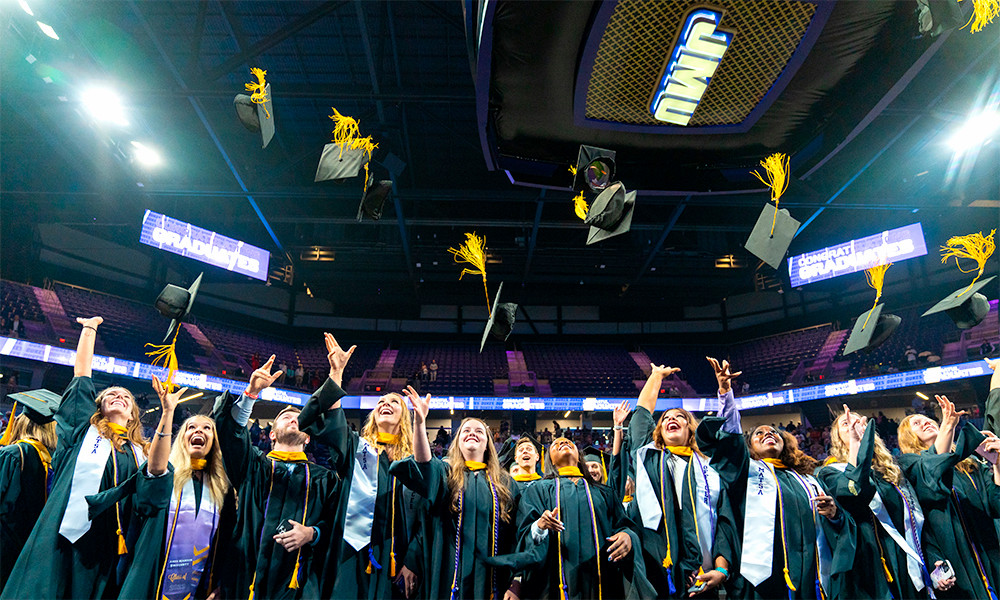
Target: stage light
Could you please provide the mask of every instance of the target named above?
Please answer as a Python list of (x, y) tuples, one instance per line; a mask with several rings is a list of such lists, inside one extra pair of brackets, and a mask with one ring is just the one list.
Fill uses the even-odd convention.
[(142, 164), (148, 166), (156, 166), (162, 163), (162, 158), (156, 150), (136, 141), (132, 141), (131, 144), (134, 149), (133, 154), (134, 158)]
[(52, 27), (40, 21), (36, 21), (38, 26), (45, 35), (55, 40), (59, 40), (60, 39)]
[(930, 398), (925, 394), (923, 393), (918, 391), (917, 393), (916, 391), (916, 396), (924, 400), (928, 400)]
[(33, 12), (25, 0), (18, 0), (18, 3), (22, 10), (30, 16), (34, 16)]
[(572, 411), (566, 411), (564, 415), (564, 418), (568, 418), (570, 416), (571, 412)]
[(995, 110), (988, 109), (968, 119), (959, 130), (954, 133), (947, 143), (956, 152), (961, 153), (975, 148), (988, 141), (991, 137), (1000, 127), (1000, 113)]
[(177, 402), (181, 403), (189, 401), (204, 396), (204, 392), (199, 392), (197, 393), (189, 396), (182, 399)]
[(111, 89), (97, 87), (88, 89), (82, 96), (82, 100), (87, 110), (96, 120), (110, 122), (122, 126), (128, 125), (121, 99)]

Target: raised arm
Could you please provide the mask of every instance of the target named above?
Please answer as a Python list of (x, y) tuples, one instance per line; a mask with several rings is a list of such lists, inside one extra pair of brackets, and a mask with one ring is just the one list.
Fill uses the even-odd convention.
[(993, 371), (990, 382), (989, 392), (985, 404), (985, 428), (991, 431), (995, 434), (1000, 435), (1000, 367), (1000, 359), (986, 359), (986, 362)]
[(624, 435), (624, 423), (631, 411), (629, 400), (625, 399), (613, 409), (613, 420), (614, 424), (613, 433), (613, 445), (612, 456), (617, 456), (620, 454)]
[(417, 463), (426, 463), (431, 460), (432, 454), (429, 441), (426, 430), (426, 425), (425, 421), (429, 411), (430, 394), (428, 394), (422, 399), (412, 386), (408, 386), (403, 392), (409, 400), (414, 413), (414, 458)]
[(718, 383), (718, 394), (720, 401), (720, 407), (717, 415), (725, 420), (724, 430), (729, 433), (742, 433), (739, 413), (735, 402), (731, 384), (731, 380), (741, 375), (742, 371), (731, 373), (731, 366), (727, 360), (723, 360), (721, 364), (716, 358), (706, 357), (713, 369)]
[(74, 367), (74, 377), (91, 377), (93, 354), (96, 341), (97, 327), (103, 323), (103, 317), (97, 316), (87, 318), (76, 318), (77, 322), (83, 326), (78, 343)]
[(934, 444), (935, 451), (940, 455), (950, 452), (953, 445), (958, 424), (961, 416), (967, 414), (967, 411), (956, 411), (955, 406), (946, 396), (938, 395), (934, 395), (941, 408), (942, 414), (941, 424), (939, 428), (939, 432)]
[(154, 374), (151, 383), (159, 398), (161, 406), (161, 416), (150, 448), (150, 452), (147, 464), (147, 471), (149, 475), (158, 476), (167, 472), (171, 443), (171, 437), (174, 412), (182, 394), (186, 392), (188, 388), (182, 388), (170, 393)]
[[(324, 338), (328, 354), (327, 356), (330, 367), (329, 374), (329, 378), (341, 388), (343, 387), (343, 373), (351, 356), (356, 349), (356, 345), (352, 346), (345, 352), (331, 333), (324, 333)], [(330, 408), (340, 408), (340, 399), (337, 399)]]
[(661, 384), (663, 379), (675, 373), (680, 371), (680, 369), (661, 365), (659, 366), (651, 363), (651, 372), (646, 382), (639, 395), (638, 399), (637, 406), (645, 408), (652, 415), (655, 411), (656, 403)]

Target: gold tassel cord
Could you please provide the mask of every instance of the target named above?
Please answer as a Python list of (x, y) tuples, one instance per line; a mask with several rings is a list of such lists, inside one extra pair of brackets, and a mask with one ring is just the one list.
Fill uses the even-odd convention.
[(983, 274), (986, 263), (995, 250), (995, 242), (994, 237), (997, 229), (993, 229), (988, 235), (984, 235), (980, 232), (961, 236), (954, 236), (948, 239), (945, 246), (941, 246), (942, 258), (942, 263), (946, 263), (948, 259), (954, 257), (959, 270), (963, 273), (972, 273), (976, 268), (966, 270), (962, 268), (959, 259), (968, 259), (976, 261), (978, 268), (978, 272), (975, 278), (970, 284), (959, 296), (965, 294)]
[(486, 253), (485, 236), (478, 236), (475, 232), (465, 233), (466, 239), (457, 249), (449, 247), (448, 251), (452, 254), (456, 263), (469, 263), (473, 268), (463, 268), (460, 279), (466, 274), (474, 275), (481, 275), (486, 296), (487, 311), (491, 312), (490, 300), (487, 286), (486, 271)]
[(573, 198), (575, 214), (583, 221), (588, 217), (589, 208), (588, 204), (585, 199), (582, 191)]
[(577, 173), (577, 167), (573, 165), (568, 166), (568, 170), (572, 176), (573, 175), (575, 177)]
[(893, 263), (881, 263), (865, 270), (866, 278), (869, 286), (875, 289), (877, 293), (872, 309), (869, 310), (863, 326), (863, 330), (867, 325), (871, 314), (881, 297), (884, 284), (885, 273)]
[(1000, 0), (973, 0), (973, 13), (968, 22), (961, 28), (969, 27), (971, 23), (970, 32), (974, 34), (980, 31), (993, 21), (998, 16), (1000, 16)]
[(266, 104), (267, 99), (266, 88), (267, 83), (265, 79), (266, 71), (255, 67), (251, 69), (251, 74), (255, 76), (258, 80), (257, 82), (251, 82), (245, 84), (246, 91), (251, 92), (251, 101), (256, 104), (260, 104), (264, 110), (266, 118), (270, 119), (270, 115), (266, 108)]
[(160, 345), (156, 344), (146, 343), (145, 346), (153, 349), (145, 353), (145, 354), (153, 359), (151, 364), (155, 367), (158, 367), (167, 369), (167, 376), (163, 383), (168, 392), (172, 392), (176, 386), (173, 381), (174, 376), (178, 368), (178, 362), (176, 354), (176, 343), (180, 328), (180, 324), (178, 324), (173, 337), (170, 343)]
[(11, 444), (13, 435), (13, 423), (16, 415), (17, 405), (16, 400), (13, 404), (8, 422), (2, 437), (0, 440), (0, 446), (6, 446)]
[(328, 117), (334, 121), (333, 143), (340, 145), (340, 159), (343, 159), (344, 149), (361, 150), (366, 154), (368, 159), (364, 165), (365, 174), (363, 188), (363, 195), (367, 193), (369, 166), (373, 151), (379, 146), (374, 142), (372, 136), (360, 137), (359, 123), (355, 118), (343, 115), (335, 108), (331, 108), (334, 114)]
[[(788, 188), (789, 182), (789, 157), (782, 153), (775, 153), (768, 156), (760, 162), (760, 166), (764, 169), (764, 175), (762, 175), (755, 170), (751, 173), (757, 177), (760, 181), (771, 189), (771, 199), (777, 208), (780, 198)], [(776, 222), (777, 210), (776, 212), (773, 221), (770, 235), (773, 237)]]

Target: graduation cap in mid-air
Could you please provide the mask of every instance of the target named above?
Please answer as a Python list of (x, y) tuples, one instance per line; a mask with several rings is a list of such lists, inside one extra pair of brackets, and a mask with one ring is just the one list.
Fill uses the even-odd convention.
[(584, 223), (590, 226), (587, 242), (590, 245), (630, 231), (634, 211), (636, 191), (627, 192), (622, 182), (614, 182), (605, 188), (594, 201), (587, 213)]
[(512, 330), (518, 305), (514, 303), (500, 303), (500, 297), (503, 283), (499, 286), (492, 305), (489, 298), (486, 275), (486, 253), (485, 236), (478, 236), (475, 232), (467, 233), (465, 241), (457, 247), (449, 247), (448, 251), (452, 254), (456, 263), (467, 263), (473, 268), (463, 268), (460, 279), (466, 274), (481, 276), (489, 317), (481, 339), (480, 352), (483, 350), (487, 337), (491, 335), (495, 338), (501, 340), (506, 340)]
[(793, 218), (787, 210), (778, 208), (780, 198), (787, 189), (789, 178), (789, 159), (787, 155), (775, 152), (759, 163), (764, 170), (764, 175), (752, 170), (753, 175), (771, 189), (771, 199), (774, 204), (768, 204), (763, 208), (747, 241), (744, 245), (745, 249), (776, 270), (779, 267), (796, 232), (801, 223)]
[(502, 341), (506, 341), (512, 330), (516, 317), (517, 303), (501, 303), (500, 299), (503, 283), (501, 282), (493, 302), (491, 311), (483, 333), (481, 338), (480, 351), (481, 353), (489, 336)]
[(983, 287), (995, 278), (995, 276), (979, 281), (984, 272), (986, 263), (995, 250), (995, 229), (985, 236), (982, 232), (960, 236), (954, 236), (948, 239), (945, 246), (941, 247), (942, 263), (946, 263), (948, 259), (954, 257), (959, 270), (965, 273), (974, 273), (975, 269), (964, 270), (959, 262), (959, 258), (973, 260), (978, 264), (978, 273), (970, 284), (961, 290), (957, 290), (936, 304), (921, 316), (926, 316), (944, 311), (955, 323), (959, 329), (968, 329), (980, 323), (989, 312), (989, 302), (985, 295), (979, 292)]
[(879, 304), (857, 317), (850, 335), (843, 351), (843, 355), (846, 356), (860, 350), (870, 352), (879, 346), (888, 339), (901, 323), (901, 318), (893, 314), (882, 314), (884, 304)]
[(262, 148), (266, 148), (275, 134), (274, 117), (270, 84), (265, 81), (266, 71), (252, 67), (251, 72), (259, 81), (245, 84), (246, 90), (252, 94), (238, 94), (234, 100), (234, 106), (239, 120), (244, 127), (253, 132), (260, 132), (262, 139)]
[(342, 180), (355, 177), (363, 167), (368, 181), (368, 165), (374, 150), (377, 146), (371, 136), (361, 137), (358, 121), (351, 117), (340, 114), (337, 110), (333, 109), (334, 114), (329, 117), (334, 122), (333, 141), (325, 145), (318, 163), (314, 181)]
[(376, 174), (373, 169), (368, 175), (367, 181), (362, 194), (362, 198), (357, 215), (357, 221), (361, 221), (366, 218), (372, 220), (378, 220), (381, 218), (385, 202), (391, 194), (393, 181), (390, 179), (376, 179)]
[(579, 146), (577, 164), (569, 169), (573, 174), (573, 192), (599, 192), (605, 189), (614, 181), (615, 171), (615, 151), (584, 145)]
[(161, 315), (171, 319), (164, 342), (174, 336), (179, 325), (190, 312), (199, 289), (203, 274), (202, 272), (187, 289), (171, 284), (167, 284), (155, 301), (155, 307)]

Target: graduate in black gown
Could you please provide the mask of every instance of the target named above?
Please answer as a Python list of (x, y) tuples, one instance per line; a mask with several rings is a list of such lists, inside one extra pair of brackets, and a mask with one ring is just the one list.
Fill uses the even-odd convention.
[(489, 566), (486, 561), (491, 557), (511, 552), (514, 540), (517, 492), (510, 477), (500, 465), (488, 426), (477, 418), (465, 418), (455, 433), (446, 457), (443, 461), (432, 456), (425, 423), (431, 395), (422, 398), (409, 386), (405, 392), (414, 410), (414, 455), (391, 466), (390, 473), (407, 487), (429, 501), (428, 515), (421, 519), (418, 535), (421, 552), (407, 552), (404, 573), (408, 596), (430, 600), (485, 599), (498, 600), (516, 592), (509, 589), (513, 578), (507, 568)]
[(513, 478), (521, 493), (536, 482), (542, 479), (543, 471), (541, 456), (544, 451), (543, 445), (528, 433), (524, 432), (514, 441), (508, 440), (505, 444), (510, 443), (509, 452), (500, 451), (501, 463), (504, 467), (510, 463), (510, 470)]
[[(217, 399), (213, 414), (227, 473), (239, 500), (236, 526), (233, 533), (237, 553), (244, 562), (233, 574), (234, 596), (269, 599), (319, 598), (324, 554), (331, 542), (330, 509), (336, 504), (337, 476), (329, 470), (308, 461), (304, 449), (310, 437), (298, 429), (299, 408), (287, 406), (275, 417), (270, 435), (273, 449), (266, 455), (251, 443), (247, 426), (256, 398), (280, 376), (280, 372), (270, 374), (274, 358), (273, 354), (266, 363), (252, 373), (247, 388), (238, 398), (226, 391)], [(347, 353), (340, 350), (333, 360), (342, 365), (347, 363)]]
[(25, 544), (45, 504), (49, 490), (49, 476), (51, 472), (51, 452), (55, 451), (57, 443), (56, 425), (52, 415), (58, 407), (58, 396), (47, 390), (38, 390), (9, 395), (23, 410), (18, 416), (12, 412), (4, 442), (4, 447), (0, 449), (0, 589), (8, 578), (17, 559), (20, 550)]
[(235, 497), (227, 477), (214, 421), (206, 415), (195, 415), (182, 422), (176, 439), (171, 446), (171, 436), (176, 406), (186, 389), (169, 392), (154, 375), (153, 386), (160, 400), (161, 414), (150, 448), (150, 457), (135, 484), (136, 527), (141, 527), (131, 566), (123, 584), (119, 600), (152, 598), (167, 600), (184, 600), (190, 598), (223, 597), (222, 582), (237, 569), (246, 569), (245, 563), (225, 564), (232, 556), (232, 530), (235, 520)]
[(900, 422), (898, 432), (901, 455), (898, 462), (916, 491), (926, 518), (923, 534), (924, 550), (928, 568), (932, 569), (946, 560), (951, 563), (955, 576), (936, 585), (939, 598), (971, 598), (996, 599), (997, 568), (1000, 564), (1000, 544), (997, 539), (996, 520), (1000, 511), (1000, 498), (996, 468), (983, 464), (973, 453), (987, 438), (968, 422), (959, 428), (959, 420), (965, 411), (956, 411), (954, 404), (945, 396), (935, 396), (943, 411), (940, 425), (923, 414), (909, 415)]
[(844, 413), (836, 419), (831, 429), (830, 457), (816, 475), (824, 487), (853, 518), (857, 526), (856, 552), (853, 569), (844, 580), (843, 595), (850, 598), (903, 599), (929, 598), (931, 591), (929, 574), (924, 562), (921, 537), (925, 518), (915, 492), (877, 433), (873, 424), (844, 405)]
[(0, 597), (13, 600), (67, 598), (116, 598), (130, 558), (130, 526), (133, 510), (129, 496), (90, 520), (86, 497), (116, 487), (137, 473), (139, 464), (145, 461), (146, 442), (142, 435), (139, 410), (131, 393), (125, 388), (110, 387), (98, 393), (91, 378), (91, 366), (97, 330), (104, 318), (98, 317), (76, 319), (83, 326), (77, 348), (73, 379), (65, 391), (55, 416), (59, 442), (52, 458), (54, 477), (48, 500), (17, 561)]
[[(765, 425), (754, 428), (748, 443), (744, 439), (731, 387), (721, 396), (718, 417), (705, 417), (697, 428), (698, 447), (711, 458), (711, 463), (722, 479), (729, 500), (738, 536), (719, 536), (715, 551), (725, 557), (730, 565), (729, 596), (739, 598), (839, 598), (843, 577), (853, 564), (855, 529), (853, 520), (840, 509), (812, 475), (815, 461), (799, 450), (793, 436)], [(734, 377), (727, 362), (709, 358), (718, 377)], [(720, 542), (730, 544), (731, 548), (722, 548)]]
[[(306, 404), (299, 418), (299, 425), (305, 433), (328, 447), (332, 467), (343, 483), (334, 512), (332, 530), (335, 547), (327, 554), (323, 597), (380, 600), (403, 597), (402, 587), (397, 585), (408, 547), (413, 538), (415, 517), (425, 503), (388, 472), (391, 463), (413, 454), (413, 427), (410, 412), (402, 395), (393, 393), (383, 395), (369, 414), (359, 434), (350, 427), (339, 401), (346, 394), (335, 381), (342, 377), (331, 360), (331, 374)], [(339, 345), (331, 334), (325, 333), (328, 354), (336, 354)]]
[(520, 502), (518, 521), (521, 530), (519, 548), (522, 554), (536, 554), (534, 561), (524, 567), (519, 597), (547, 599), (652, 598), (656, 594), (646, 578), (635, 525), (626, 515), (620, 499), (611, 488), (594, 480), (587, 470), (576, 445), (566, 438), (556, 438), (549, 447), (550, 471), (546, 478), (529, 488)]

